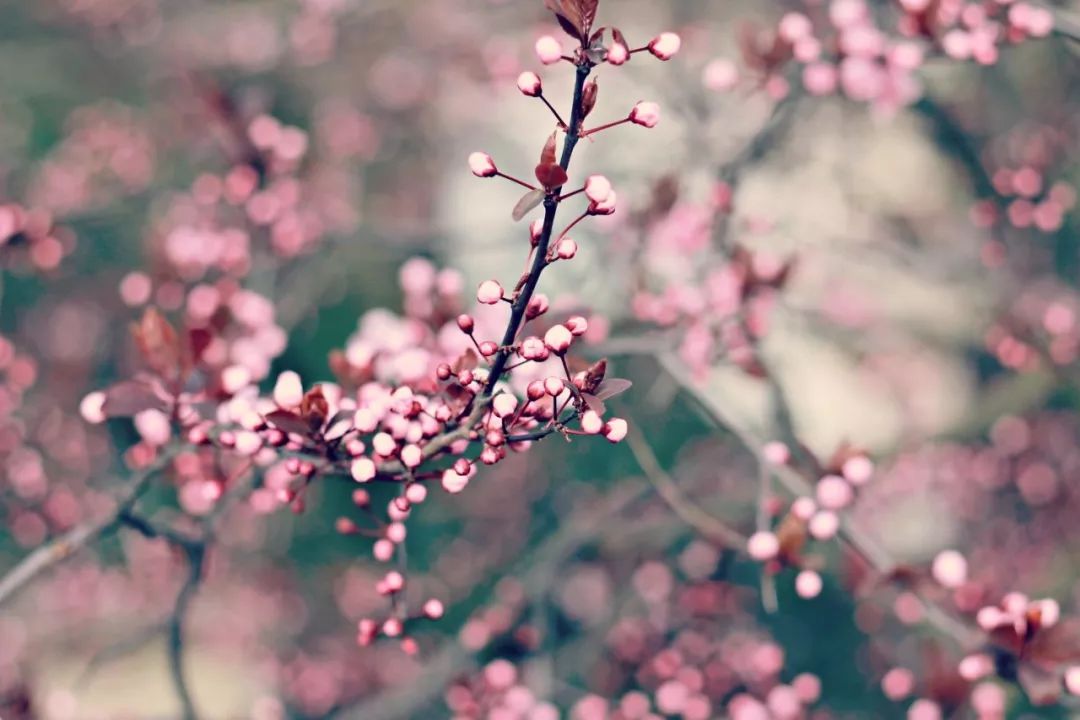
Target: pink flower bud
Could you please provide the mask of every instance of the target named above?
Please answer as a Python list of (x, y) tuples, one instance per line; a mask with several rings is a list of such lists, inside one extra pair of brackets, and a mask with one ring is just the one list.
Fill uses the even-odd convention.
[(403, 631), (403, 625), (400, 619), (396, 618), (390, 618), (383, 623), (382, 630), (383, 634), (389, 637), (398, 637)]
[(444, 605), (440, 600), (432, 598), (425, 602), (423, 606), (424, 615), (430, 619), (438, 619), (442, 617), (444, 613)]
[(427, 487), (422, 484), (416, 483), (409, 486), (406, 490), (405, 497), (413, 504), (417, 504), (421, 503), (426, 499), (428, 492)]
[(797, 594), (804, 599), (810, 599), (818, 596), (822, 590), (823, 584), (821, 576), (816, 572), (812, 570), (803, 570), (797, 575), (795, 585)]
[(368, 458), (358, 458), (352, 462), (350, 469), (351, 474), (354, 480), (361, 483), (367, 482), (374, 478), (376, 474), (376, 467), (373, 461)]
[(542, 93), (542, 86), (541, 79), (535, 73), (526, 71), (521, 73), (517, 80), (517, 87), (525, 96), (536, 97)]
[(421, 448), (414, 444), (407, 444), (401, 451), (400, 455), (402, 463), (409, 468), (415, 468), (423, 461), (423, 454)]
[(799, 497), (791, 504), (791, 513), (796, 517), (807, 522), (817, 511), (817, 507), (815, 501), (808, 497)]
[(540, 361), (545, 360), (548, 356), (548, 351), (547, 347), (541, 339), (535, 336), (531, 336), (522, 341), (519, 352), (519, 354), (523, 359), (535, 361)]
[(966, 680), (970, 682), (974, 682), (994, 672), (994, 661), (990, 656), (984, 653), (976, 653), (965, 657), (961, 660), (957, 668), (958, 673)]
[(475, 326), (475, 322), (471, 315), (466, 314), (462, 314), (457, 317), (457, 324), (460, 329), (467, 334), (472, 334)]
[(570, 330), (572, 334), (576, 337), (584, 335), (588, 329), (588, 321), (583, 316), (571, 316), (565, 323), (566, 327)]
[(479, 350), (484, 357), (490, 357), (496, 354), (498, 350), (498, 345), (493, 341), (484, 341), (479, 344)]
[(886, 697), (894, 701), (899, 701), (910, 695), (914, 689), (915, 685), (915, 681), (914, 674), (909, 670), (905, 668), (892, 668), (882, 677), (881, 684), (882, 690)]
[[(395, 544), (399, 544), (403, 542), (408, 534), (405, 525), (400, 522), (395, 522), (388, 525), (386, 529), (386, 538)], [(421, 486), (413, 486), (416, 487), (423, 487)]]
[(717, 92), (724, 92), (732, 89), (739, 83), (739, 75), (737, 67), (732, 61), (722, 58), (717, 58), (708, 63), (703, 72), (702, 80), (705, 87), (710, 90)]
[(762, 449), (762, 457), (769, 463), (775, 465), (783, 465), (787, 463), (790, 458), (790, 450), (783, 442), (773, 441), (766, 444)]
[(869, 481), (873, 473), (874, 469), (873, 462), (867, 457), (863, 455), (857, 455), (846, 460), (842, 467), (842, 473), (845, 478), (854, 485), (862, 485)]
[(477, 293), (477, 299), (479, 303), (491, 305), (496, 304), (503, 298), (503, 288), (496, 280), (486, 280), (479, 285)]
[(658, 124), (660, 117), (660, 109), (657, 103), (649, 101), (641, 101), (636, 104), (629, 115), (629, 119), (634, 123), (647, 128), (653, 128)]
[(620, 66), (626, 63), (630, 58), (629, 48), (625, 44), (618, 42), (614, 42), (608, 50), (606, 61), (612, 65), (616, 66)]
[(455, 470), (451, 468), (444, 471), (441, 480), (441, 484), (447, 492), (454, 494), (461, 492), (467, 485), (469, 481), (469, 477), (458, 474)]
[(822, 507), (831, 510), (838, 510), (847, 506), (854, 500), (854, 494), (851, 485), (840, 476), (830, 475), (820, 479), (816, 489), (817, 500)]
[(393, 558), (395, 550), (394, 544), (388, 540), (384, 539), (380, 539), (374, 543), (372, 551), (375, 559), (380, 562), (388, 562)]
[(513, 415), (518, 405), (518, 399), (513, 395), (506, 392), (495, 397), (492, 402), (492, 408), (496, 416), (503, 418)]
[(301, 380), (298, 374), (292, 371), (284, 371), (278, 378), (274, 387), (273, 396), (275, 402), (279, 407), (286, 408), (292, 408), (298, 406), (303, 398), (303, 390)]
[(1068, 668), (1065, 672), (1064, 679), (1066, 688), (1072, 695), (1080, 695), (1080, 666), (1075, 666), (1075, 665)]
[(938, 554), (935, 558), (932, 565), (932, 574), (935, 580), (944, 587), (952, 589), (960, 586), (966, 581), (968, 568), (966, 560), (963, 555), (954, 550), (947, 550)]
[(563, 393), (565, 389), (565, 384), (559, 377), (549, 377), (544, 380), (544, 387), (546, 392), (553, 397), (557, 397)]
[(490, 155), (482, 152), (474, 152), (469, 156), (468, 161), (470, 169), (475, 176), (483, 178), (487, 178), (494, 177), (497, 173), (497, 169)]
[(589, 214), (594, 215), (599, 215), (604, 216), (613, 214), (615, 212), (617, 200), (617, 193), (613, 190), (603, 202), (591, 204), (588, 210)]
[(559, 41), (554, 37), (549, 35), (545, 35), (538, 39), (535, 44), (535, 51), (538, 58), (543, 64), (548, 65), (558, 62), (562, 57), (562, 47)]
[(538, 242), (543, 230), (543, 221), (539, 218), (530, 223), (530, 239), (533, 246), (535, 246)]
[(747, 551), (751, 558), (760, 562), (764, 562), (772, 559), (776, 557), (780, 550), (779, 541), (776, 535), (771, 532), (764, 531), (760, 531), (753, 534), (747, 541)]
[(603, 175), (592, 175), (587, 178), (585, 185), (585, 193), (589, 200), (595, 203), (600, 203), (607, 199), (612, 191), (612, 186), (609, 180)]
[(527, 306), (526, 315), (528, 319), (533, 319), (542, 315), (548, 311), (550, 304), (548, 297), (542, 293), (536, 293), (530, 300)]
[(670, 32), (664, 32), (651, 40), (648, 45), (649, 51), (660, 60), (666, 61), (678, 53), (681, 47), (681, 39), (677, 34)]
[(376, 453), (381, 456), (386, 457), (392, 456), (396, 448), (396, 444), (392, 436), (385, 432), (379, 432), (372, 439), (372, 446)]
[(578, 250), (578, 245), (572, 238), (564, 237), (557, 242), (556, 249), (556, 256), (561, 259), (566, 260), (572, 259), (576, 254)]
[(103, 409), (106, 398), (105, 393), (98, 391), (94, 391), (85, 396), (80, 404), (79, 410), (81, 415), (86, 422), (92, 424), (99, 424), (105, 421), (106, 417)]
[(613, 418), (607, 422), (603, 430), (603, 433), (606, 439), (613, 443), (620, 443), (625, 437), (628, 430), (627, 422), (621, 418)]
[(839, 518), (834, 512), (828, 511), (822, 511), (815, 514), (810, 520), (808, 524), (808, 531), (816, 540), (827, 540), (835, 536), (839, 528)]
[(545, 396), (546, 392), (543, 381), (539, 380), (533, 380), (527, 387), (527, 396), (530, 401), (536, 402)]
[(544, 337), (544, 343), (549, 350), (560, 355), (566, 352), (572, 342), (573, 337), (569, 329), (562, 325), (555, 325), (547, 331)]
[(583, 432), (592, 435), (598, 434), (604, 429), (604, 423), (599, 414), (592, 410), (586, 410), (581, 419), (581, 425)]

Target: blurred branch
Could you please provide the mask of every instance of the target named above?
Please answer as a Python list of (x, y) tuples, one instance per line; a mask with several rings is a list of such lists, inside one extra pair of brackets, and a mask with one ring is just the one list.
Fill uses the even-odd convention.
[(677, 484), (669, 474), (663, 470), (655, 454), (636, 424), (630, 423), (626, 440), (628, 446), (646, 477), (661, 497), (677, 516), (705, 537), (726, 547), (738, 550), (745, 548), (746, 538), (694, 504), (683, 495)]
[(121, 514), (119, 521), (148, 538), (165, 540), (184, 552), (188, 565), (187, 577), (176, 598), (172, 613), (163, 628), (167, 632), (169, 669), (182, 711), (182, 720), (197, 720), (198, 716), (184, 672), (184, 631), (190, 606), (202, 581), (206, 555), (214, 539), (213, 523), (250, 492), (251, 484), (241, 481), (241, 477), (252, 469), (253, 462), (244, 463), (233, 475), (228, 483), (230, 490), (201, 522), (201, 535), (193, 536), (167, 526), (158, 525), (128, 509)]
[[(740, 426), (731, 419), (723, 405), (701, 392), (691, 379), (692, 375), (672, 353), (658, 353), (656, 357), (660, 364), (700, 406), (710, 421), (733, 436), (760, 462), (766, 462), (761, 451), (767, 440)], [(877, 541), (857, 525), (850, 516), (841, 516), (840, 537), (851, 550), (884, 579), (892, 577), (901, 567)], [(927, 622), (965, 648), (970, 649), (980, 644), (981, 636), (969, 626), (943, 609), (931, 600), (921, 596), (925, 609)], [(814, 497), (813, 485), (795, 469), (787, 466), (770, 466), (775, 478), (794, 496)], [(783, 441), (794, 449), (799, 446), (782, 389), (777, 383), (773, 382), (777, 428)]]
[(189, 565), (188, 578), (178, 594), (173, 611), (168, 623), (168, 656), (170, 671), (176, 691), (182, 707), (182, 717), (186, 720), (196, 720), (197, 714), (185, 676), (183, 666), (184, 636), (184, 628), (189, 607), (201, 582), (206, 550), (206, 542), (185, 548)]
[(163, 448), (153, 463), (133, 474), (117, 495), (112, 511), (97, 519), (82, 523), (33, 551), (0, 579), (0, 606), (8, 601), (41, 573), (75, 554), (79, 550), (116, 528), (122, 517), (132, 506), (146, 488), (153, 477), (171, 461), (176, 451), (175, 447)]

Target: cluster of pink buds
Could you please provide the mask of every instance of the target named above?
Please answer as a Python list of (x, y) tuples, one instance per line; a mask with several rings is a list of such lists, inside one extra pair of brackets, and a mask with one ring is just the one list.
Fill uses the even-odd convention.
[(17, 204), (0, 204), (0, 268), (27, 268), (39, 271), (50, 271), (56, 269), (64, 258), (74, 250), (75, 236), (66, 229), (54, 226), (51, 214), (45, 211), (30, 209)]
[[(790, 505), (786, 514), (774, 530), (764, 526), (748, 538), (746, 552), (753, 560), (763, 563), (765, 572), (772, 575), (788, 568), (796, 569), (795, 588), (798, 595), (804, 598), (815, 598), (823, 588), (822, 578), (815, 568), (816, 561), (803, 555), (803, 551), (807, 540), (825, 541), (835, 537), (840, 527), (839, 512), (852, 504), (855, 498), (855, 490), (869, 481), (873, 473), (873, 463), (865, 453), (845, 445), (840, 448), (824, 466), (815, 469), (818, 476), (814, 497), (797, 497)], [(782, 443), (770, 442), (761, 450), (762, 460), (770, 467), (787, 466), (791, 460), (790, 449)], [(774, 516), (780, 508), (773, 500), (767, 499), (766, 516)]]
[[(1001, 45), (1047, 36), (1053, 28), (1053, 14), (1047, 9), (1028, 2), (1008, 0), (993, 3), (923, 0), (901, 0), (890, 4), (894, 13), (877, 13), (867, 0), (834, 0), (828, 4), (828, 12), (791, 10), (767, 30), (747, 26), (739, 40), (744, 64), (775, 100), (788, 95), (787, 67), (792, 60), (799, 64), (802, 84), (808, 93), (821, 96), (840, 92), (853, 100), (870, 103), (880, 110), (893, 111), (920, 98), (922, 85), (915, 74), (928, 54), (938, 52), (956, 60), (992, 64), (998, 61)], [(739, 83), (739, 71), (731, 61), (718, 58), (707, 65), (702, 76), (706, 87), (719, 91), (731, 90)]]

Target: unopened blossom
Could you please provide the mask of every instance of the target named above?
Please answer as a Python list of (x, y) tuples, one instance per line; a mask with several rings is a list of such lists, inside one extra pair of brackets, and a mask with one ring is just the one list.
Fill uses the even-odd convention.
[(676, 33), (670, 32), (664, 32), (654, 38), (649, 42), (648, 47), (649, 51), (656, 57), (665, 61), (670, 59), (678, 53), (681, 47), (681, 38)]
[(629, 116), (630, 121), (647, 128), (653, 128), (658, 124), (660, 117), (660, 109), (657, 103), (650, 101), (641, 101), (634, 106)]
[(527, 96), (536, 97), (542, 93), (542, 82), (538, 75), (532, 72), (527, 71), (521, 73), (517, 80), (517, 86), (520, 91)]
[(773, 533), (765, 531), (760, 531), (752, 535), (747, 542), (747, 551), (750, 557), (758, 561), (766, 561), (774, 558), (779, 552), (780, 547), (778, 537)]
[(573, 336), (569, 329), (562, 325), (555, 325), (546, 332), (544, 338), (544, 343), (550, 351), (560, 355), (566, 352), (573, 340)]
[(481, 303), (490, 305), (498, 303), (503, 297), (503, 289), (497, 281), (493, 280), (486, 280), (479, 285), (477, 293), (477, 301)]
[(562, 57), (562, 47), (559, 41), (555, 37), (546, 35), (539, 38), (536, 42), (534, 48), (537, 56), (543, 64), (548, 65), (558, 62)]
[(498, 172), (493, 160), (490, 155), (482, 152), (475, 152), (469, 155), (468, 161), (471, 172), (478, 177), (487, 178), (495, 176)]

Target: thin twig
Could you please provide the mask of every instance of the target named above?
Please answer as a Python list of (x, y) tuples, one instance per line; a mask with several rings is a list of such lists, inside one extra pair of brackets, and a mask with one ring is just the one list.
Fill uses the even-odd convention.
[[(670, 353), (659, 353), (656, 358), (662, 366), (700, 406), (707, 419), (736, 438), (760, 463), (764, 461), (762, 449), (766, 441), (732, 420), (722, 404), (701, 393), (689, 378), (691, 374), (678, 358)], [(878, 542), (857, 525), (850, 516), (844, 515), (841, 519), (839, 537), (845, 544), (882, 577), (892, 577), (899, 565)], [(982, 643), (983, 637), (971, 627), (942, 608), (930, 599), (921, 596), (925, 609), (927, 622), (947, 636), (953, 638), (962, 648), (973, 649)], [(813, 497), (814, 493), (811, 483), (794, 469), (787, 466), (773, 466), (772, 471), (775, 478), (793, 495)], [(787, 427), (781, 428), (788, 444), (794, 441), (794, 432), (790, 425), (790, 417), (782, 394), (777, 386), (777, 415)]]
[(658, 494), (668, 505), (677, 516), (705, 537), (726, 547), (741, 550), (746, 547), (746, 538), (741, 534), (687, 500), (672, 477), (664, 471), (651, 447), (635, 423), (630, 423), (625, 440), (641, 469)]
[(75, 554), (79, 550), (116, 528), (122, 515), (131, 507), (148, 485), (151, 479), (171, 461), (176, 448), (164, 448), (151, 464), (134, 473), (116, 496), (114, 508), (102, 517), (81, 523), (53, 540), (35, 549), (0, 579), (0, 606), (7, 602), (41, 573)]

